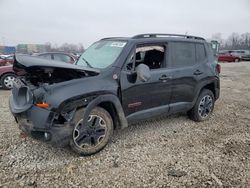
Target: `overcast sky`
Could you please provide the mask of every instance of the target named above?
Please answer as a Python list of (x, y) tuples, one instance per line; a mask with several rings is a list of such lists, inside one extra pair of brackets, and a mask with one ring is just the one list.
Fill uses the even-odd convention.
[(90, 1), (82, 0), (0, 0), (0, 44), (11, 45), (15, 45), (19, 43), (43, 43), (48, 42), (60, 44), (67, 42), (70, 43), (82, 43), (86, 47), (100, 38), (112, 36), (132, 36), (136, 34), (153, 32), (162, 33), (171, 33), (199, 35), (206, 38), (211, 37), (212, 34), (220, 32), (224, 38), (233, 32), (243, 33), (250, 32), (250, 0), (88, 0)]

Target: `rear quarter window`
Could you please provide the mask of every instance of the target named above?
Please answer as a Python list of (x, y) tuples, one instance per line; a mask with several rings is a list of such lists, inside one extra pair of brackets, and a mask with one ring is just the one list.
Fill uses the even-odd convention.
[(201, 62), (205, 60), (206, 60), (206, 53), (205, 49), (204, 44), (195, 44), (196, 54), (196, 60), (197, 62)]

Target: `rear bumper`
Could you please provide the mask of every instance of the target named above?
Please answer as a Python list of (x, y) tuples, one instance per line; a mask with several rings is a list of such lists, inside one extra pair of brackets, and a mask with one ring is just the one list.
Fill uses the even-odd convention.
[(18, 125), (19, 129), (34, 138), (45, 142), (59, 146), (64, 146), (68, 144), (72, 134), (73, 128), (73, 126), (69, 124), (71, 123), (57, 124), (53, 124), (55, 113), (48, 110), (37, 107), (33, 105), (30, 108), (23, 112), (18, 113), (17, 114), (11, 99), (10, 97), (10, 105), (9, 103), (11, 113), (12, 113)]
[(217, 100), (219, 98), (220, 94), (220, 89), (219, 88), (215, 88), (215, 100)]
[(216, 83), (215, 81), (215, 97), (214, 95), (216, 101), (220, 96), (220, 81), (219, 77)]

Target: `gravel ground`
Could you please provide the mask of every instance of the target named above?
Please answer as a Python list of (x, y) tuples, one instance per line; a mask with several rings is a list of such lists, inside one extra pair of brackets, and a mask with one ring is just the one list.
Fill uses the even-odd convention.
[(222, 64), (221, 85), (221, 97), (217, 102), (212, 117), (207, 122), (196, 123), (188, 119), (184, 113), (168, 117), (164, 117), (131, 126), (127, 129), (116, 131), (111, 143), (102, 151), (94, 156), (86, 157), (79, 157), (68, 148), (56, 148), (21, 135), (8, 109), (8, 101), (9, 91), (0, 90), (0, 171), (0, 187), (151, 187), (250, 187), (250, 62), (243, 62), (239, 63)]

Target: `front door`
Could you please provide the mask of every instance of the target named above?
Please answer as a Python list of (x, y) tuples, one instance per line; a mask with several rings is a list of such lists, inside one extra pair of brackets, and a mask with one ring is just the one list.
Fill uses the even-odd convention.
[[(171, 92), (171, 88), (168, 81), (170, 79), (169, 72), (166, 67), (166, 46), (164, 45), (150, 44), (152, 45), (148, 45), (138, 46), (135, 50), (129, 57), (121, 73), (120, 81), (121, 85), (122, 95), (122, 103), (126, 117), (127, 116), (140, 113), (143, 117), (144, 112), (147, 113), (155, 114), (158, 108), (164, 108), (165, 112), (168, 112), (168, 104), (170, 100)], [(151, 77), (146, 83), (138, 79), (135, 71), (137, 66), (142, 63), (145, 64), (150, 68)]]

